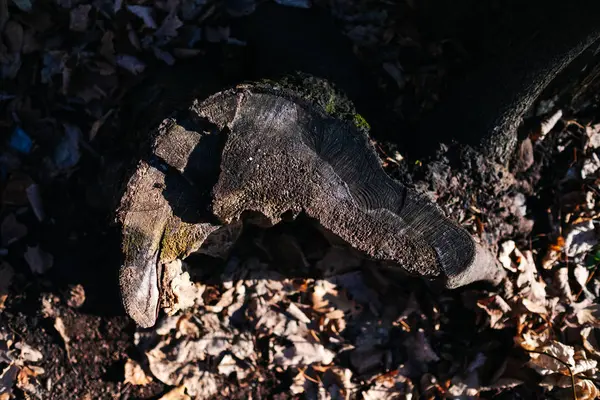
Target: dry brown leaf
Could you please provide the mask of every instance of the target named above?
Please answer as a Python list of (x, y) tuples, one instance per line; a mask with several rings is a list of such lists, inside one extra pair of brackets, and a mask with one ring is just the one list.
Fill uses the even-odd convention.
[(306, 324), (310, 324), (311, 320), (306, 315), (296, 304), (292, 302), (292, 303), (289, 304), (287, 311), (289, 314), (301, 322), (305, 323)]
[(508, 303), (499, 295), (493, 295), (486, 299), (481, 299), (477, 301), (477, 306), (485, 310), (490, 318), (490, 326), (495, 329), (503, 329), (510, 317), (509, 313), (510, 313), (512, 309)]
[(146, 374), (140, 364), (132, 359), (128, 359), (125, 365), (124, 369), (125, 383), (129, 383), (133, 385), (139, 385), (144, 386), (152, 382), (152, 377), (147, 375)]
[(78, 285), (71, 286), (69, 292), (69, 296), (67, 300), (67, 305), (73, 308), (80, 308), (84, 304), (85, 300), (85, 290), (81, 284), (76, 284)]
[(26, 343), (24, 342), (19, 342), (15, 344), (15, 348), (20, 350), (19, 358), (20, 362), (26, 361), (31, 363), (32, 362), (38, 362), (42, 360), (43, 356), (41, 352), (35, 349)]
[(170, 391), (161, 397), (159, 400), (191, 400), (192, 398), (185, 393), (186, 389), (184, 385), (180, 385)]
[(536, 303), (532, 301), (527, 298), (523, 298), (522, 301), (523, 306), (529, 311), (533, 313), (542, 314), (547, 314), (548, 311), (545, 304)]
[(29, 383), (29, 378), (33, 378), (45, 373), (45, 370), (43, 368), (35, 366), (23, 366), (19, 371), (17, 378), (17, 384), (19, 388), (26, 387)]
[(513, 266), (513, 264), (511, 256), (516, 249), (516, 245), (514, 241), (510, 240), (502, 243), (500, 247), (499, 256), (498, 254), (498, 259), (504, 268), (512, 272), (517, 272), (517, 268)]
[(554, 281), (557, 285), (561, 293), (563, 298), (564, 298), (569, 302), (573, 302), (574, 298), (569, 282), (568, 268), (564, 267), (557, 269)]
[(572, 225), (565, 239), (565, 251), (567, 256), (574, 257), (588, 252), (599, 242), (595, 232), (594, 224), (592, 220), (586, 221)]
[[(236, 371), (237, 364), (235, 359), (230, 355), (226, 354), (221, 360), (217, 368), (218, 372), (222, 375), (227, 376), (231, 375), (232, 373)], [(236, 377), (239, 379), (242, 377), (238, 376)]]
[(582, 338), (583, 346), (585, 350), (597, 359), (600, 359), (600, 347), (596, 340), (596, 335), (591, 333), (594, 333), (594, 328), (590, 326), (583, 328), (580, 332)]
[(311, 337), (307, 337), (296, 334), (292, 334), (285, 337), (292, 344), (288, 346), (275, 346), (275, 353), (273, 356), (273, 362), (278, 365), (285, 367), (304, 365), (309, 365), (314, 363), (318, 363), (326, 365), (331, 363), (335, 356), (334, 352), (325, 348), (321, 343), (316, 343)]
[[(575, 384), (575, 393), (577, 396), (577, 400), (592, 400), (600, 398), (600, 390), (593, 382), (588, 379), (579, 379)], [(573, 396), (570, 391), (563, 391), (564, 395), (557, 398), (561, 399), (571, 399)]]
[(551, 269), (561, 257), (565, 243), (564, 237), (559, 236), (555, 243), (551, 244), (548, 249), (542, 260), (542, 267), (545, 269)]
[(532, 330), (527, 330), (519, 336), (515, 337), (516, 344), (527, 350), (534, 350), (539, 349), (543, 345), (549, 340), (550, 334), (547, 330), (538, 331)]
[(581, 265), (577, 265), (573, 271), (574, 276), (576, 281), (580, 286), (586, 298), (594, 299), (595, 297), (587, 288), (588, 279), (590, 275), (590, 270), (585, 267)]
[(572, 306), (575, 312), (576, 317), (579, 324), (585, 325), (589, 324), (595, 327), (600, 327), (600, 304), (596, 303), (589, 299), (587, 299), (577, 303), (573, 303)]
[(191, 280), (184, 263), (181, 260), (177, 259), (164, 265), (162, 279), (161, 306), (168, 315), (173, 315), (180, 310), (185, 310), (197, 304), (202, 304), (202, 295), (205, 289), (205, 286), (195, 284)]
[[(573, 374), (576, 375), (580, 373), (595, 369), (597, 365), (597, 361), (586, 359), (585, 353), (581, 351), (576, 353), (574, 348), (554, 340), (535, 350), (546, 354), (530, 353), (531, 360), (527, 363), (541, 375), (549, 375), (557, 373), (563, 375), (570, 376), (571, 373), (564, 363), (569, 365)], [(551, 355), (563, 361), (561, 363)]]
[[(576, 383), (575, 387), (576, 391), (577, 399), (580, 400), (592, 400), (600, 398), (600, 389), (591, 381), (587, 379), (579, 379)], [(564, 398), (566, 399), (567, 397), (565, 394)], [(571, 398), (572, 396), (568, 397)]]

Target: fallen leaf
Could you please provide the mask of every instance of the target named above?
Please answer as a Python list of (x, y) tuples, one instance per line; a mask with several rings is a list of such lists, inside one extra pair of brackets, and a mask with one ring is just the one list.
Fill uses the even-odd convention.
[(561, 236), (559, 236), (555, 243), (551, 244), (548, 249), (542, 260), (542, 267), (545, 269), (551, 269), (555, 264), (559, 260), (564, 248), (565, 242), (564, 238)]
[(52, 267), (54, 258), (51, 254), (47, 253), (41, 249), (37, 244), (36, 246), (32, 247), (27, 246), (27, 250), (24, 255), (25, 260), (28, 264), (31, 270), (35, 274), (43, 274), (49, 270)]
[(440, 359), (433, 349), (423, 329), (419, 329), (403, 342), (406, 349), (411, 366), (422, 373), (428, 370), (427, 364), (434, 362), (441, 360)]
[(185, 393), (185, 385), (181, 385), (171, 390), (160, 398), (159, 400), (191, 400), (192, 398), (186, 394)]
[(575, 313), (576, 317), (578, 323), (584, 325), (589, 324), (595, 327), (600, 327), (600, 305), (590, 299), (586, 299), (578, 303), (573, 303), (572, 306)]
[(477, 306), (485, 310), (490, 318), (490, 326), (495, 329), (503, 329), (510, 318), (509, 313), (512, 309), (508, 303), (499, 295), (494, 295), (486, 299), (481, 299), (477, 301)]
[(161, 44), (165, 43), (169, 40), (178, 36), (177, 30), (183, 26), (183, 22), (179, 19), (175, 13), (170, 13), (163, 21), (161, 25), (154, 34), (158, 38), (161, 40)]
[(222, 375), (228, 376), (232, 374), (232, 373), (236, 371), (236, 366), (237, 364), (235, 360), (231, 355), (227, 354), (221, 360), (217, 368), (218, 372)]
[(81, 136), (81, 131), (77, 126), (70, 124), (64, 124), (65, 136), (55, 149), (54, 156), (54, 164), (60, 169), (66, 169), (74, 167), (78, 163), (80, 158), (79, 147), (79, 143)]
[(2, 247), (6, 247), (15, 242), (26, 236), (28, 232), (27, 227), (23, 224), (17, 221), (16, 216), (12, 213), (5, 217), (0, 226), (0, 231), (1, 243)]
[[(553, 340), (547, 344), (536, 350), (546, 354), (534, 353), (530, 353), (531, 360), (528, 363), (533, 369), (541, 375), (548, 375), (558, 373), (558, 374), (570, 376), (569, 370), (564, 363), (569, 365), (573, 374), (578, 374), (596, 368), (597, 362), (594, 360), (581, 359), (580, 357), (576, 362), (574, 348)], [(563, 362), (559, 362), (556, 358), (560, 359)]]
[(302, 322), (306, 324), (310, 324), (311, 320), (304, 313), (295, 303), (290, 303), (287, 310), (288, 313), (301, 322)]
[(69, 296), (67, 300), (67, 306), (74, 308), (80, 308), (84, 304), (85, 300), (85, 290), (81, 284), (76, 284), (78, 285), (71, 286), (69, 292)]
[(509, 240), (504, 242), (500, 245), (500, 249), (498, 258), (503, 267), (508, 270), (512, 272), (517, 272), (516, 266), (514, 268), (511, 256), (516, 248), (515, 241)]
[(587, 158), (584, 162), (582, 166), (581, 173), (581, 177), (584, 179), (595, 178), (597, 172), (600, 168), (600, 159), (596, 153), (592, 153), (591, 157)]
[(125, 365), (124, 372), (125, 379), (124, 382), (129, 383), (133, 385), (139, 385), (144, 386), (152, 382), (152, 377), (146, 375), (139, 363), (131, 359), (128, 359)]
[(154, 54), (156, 58), (165, 62), (166, 64), (171, 66), (175, 64), (176, 61), (174, 57), (167, 51), (161, 49), (155, 46), (152, 49)]
[(594, 333), (594, 329), (591, 325), (587, 327), (583, 328), (580, 332), (582, 338), (583, 346), (588, 352), (597, 359), (600, 359), (600, 347), (597, 342), (596, 337)]
[(548, 312), (546, 308), (545, 304), (536, 303), (532, 301), (527, 298), (523, 298), (522, 301), (523, 306), (529, 311), (534, 313), (541, 314), (545, 314)]
[(311, 1), (309, 0), (276, 0), (276, 3), (286, 6), (290, 7), (303, 8), (310, 8), (311, 6)]
[(45, 215), (41, 193), (40, 186), (34, 183), (26, 188), (26, 195), (29, 202), (32, 208), (34, 213), (39, 221), (41, 222), (45, 219)]
[(572, 257), (589, 252), (598, 242), (593, 221), (589, 220), (572, 226), (566, 236), (565, 241), (565, 251), (568, 257)]
[(92, 7), (90, 4), (83, 4), (73, 8), (70, 12), (70, 30), (77, 32), (84, 32), (88, 29), (89, 23), (89, 13)]
[(141, 19), (142, 19), (145, 25), (150, 28), (155, 29), (158, 27), (154, 19), (153, 14), (153, 9), (147, 6), (133, 5), (127, 5), (126, 7), (128, 11), (135, 15)]
[(115, 58), (114, 38), (115, 36), (112, 31), (106, 31), (103, 35), (101, 41), (101, 46), (99, 52), (105, 59), (112, 62)]
[(205, 287), (194, 283), (190, 280), (190, 276), (181, 260), (177, 259), (164, 265), (163, 269), (161, 301), (161, 306), (168, 315), (174, 315), (177, 311), (186, 309), (192, 307), (197, 304), (202, 304), (202, 297)]
[(308, 337), (301, 336), (296, 334), (286, 336), (286, 340), (292, 343), (288, 346), (276, 346), (276, 351), (273, 357), (273, 362), (278, 365), (285, 367), (304, 365), (309, 365), (314, 363), (318, 363), (326, 365), (332, 363), (335, 353)]
[(573, 271), (576, 282), (579, 284), (586, 298), (594, 299), (595, 297), (587, 288), (588, 279), (590, 275), (590, 271), (582, 265), (577, 265)]
[(562, 296), (570, 302), (574, 300), (574, 297), (569, 283), (569, 279), (568, 268), (562, 267), (557, 270), (555, 274), (555, 278), (554, 280), (557, 284), (558, 288), (561, 292)]
[(144, 71), (146, 67), (144, 63), (134, 56), (125, 54), (120, 54), (115, 57), (115, 61), (118, 66), (127, 70), (133, 74), (136, 75)]
[(21, 361), (33, 362), (38, 362), (42, 360), (43, 356), (41, 352), (35, 349), (26, 343), (24, 342), (19, 342), (15, 344), (15, 348), (20, 350), (19, 359)]
[(205, 38), (207, 42), (212, 43), (217, 43), (226, 41), (230, 37), (230, 32), (229, 27), (214, 27), (207, 26), (205, 29)]

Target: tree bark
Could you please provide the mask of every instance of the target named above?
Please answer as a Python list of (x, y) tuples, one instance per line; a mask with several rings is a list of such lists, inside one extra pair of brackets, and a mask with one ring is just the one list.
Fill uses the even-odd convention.
[[(490, 60), (461, 81), (456, 83), (435, 111), (425, 119), (421, 136), (428, 140), (447, 142), (454, 140), (461, 144), (473, 147), (491, 161), (507, 164), (514, 152), (517, 141), (517, 129), (526, 113), (544, 90), (569, 64), (600, 37), (600, 2), (581, 0), (558, 4), (541, 2), (536, 10), (546, 17), (535, 19), (539, 25), (525, 42), (516, 44), (512, 50), (494, 60)], [(527, 30), (527, 27), (520, 26), (513, 29)]]

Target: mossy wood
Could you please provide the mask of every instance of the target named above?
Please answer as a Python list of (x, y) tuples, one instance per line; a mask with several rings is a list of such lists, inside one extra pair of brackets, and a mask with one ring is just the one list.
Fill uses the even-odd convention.
[[(142, 326), (153, 325), (159, 299), (157, 281), (163, 264), (203, 248), (203, 242), (218, 230), (240, 221), (245, 212), (250, 211), (264, 216), (269, 224), (276, 224), (284, 215), (304, 213), (329, 231), (372, 258), (388, 262), (411, 274), (444, 281), (448, 287), (457, 287), (479, 279), (493, 279), (501, 274), (492, 255), (476, 244), (469, 234), (443, 215), (432, 202), (386, 175), (366, 133), (364, 120), (355, 121), (350, 111), (347, 119), (333, 116), (323, 107), (282, 86), (263, 84), (245, 85), (219, 93), (202, 102), (196, 102), (179, 115), (164, 121), (158, 129), (151, 157), (141, 161), (128, 186), (119, 215), (123, 228), (124, 263), (121, 273), (121, 287), (128, 313)], [(218, 247), (227, 248), (237, 235), (223, 235)]]

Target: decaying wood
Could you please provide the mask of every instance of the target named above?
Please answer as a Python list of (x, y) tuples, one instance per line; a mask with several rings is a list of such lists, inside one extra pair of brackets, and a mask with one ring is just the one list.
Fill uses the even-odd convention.
[[(475, 242), (469, 234), (443, 215), (430, 201), (388, 177), (384, 172), (364, 130), (350, 122), (331, 117), (322, 109), (282, 89), (264, 85), (248, 85), (216, 94), (203, 102), (194, 104), (184, 115), (166, 120), (159, 129), (151, 157), (141, 163), (131, 179), (120, 210), (120, 220), (122, 224), (124, 262), (121, 274), (121, 286), (127, 312), (143, 327), (154, 324), (158, 305), (158, 277), (162, 264), (183, 257), (201, 248), (206, 238), (220, 227), (238, 224), (247, 210), (263, 215), (270, 225), (278, 223), (284, 213), (296, 215), (302, 213), (319, 222), (321, 226), (372, 258), (390, 263), (411, 274), (444, 281), (448, 287), (457, 287), (479, 279), (496, 280), (501, 274), (493, 256)], [(230, 235), (219, 244), (226, 249), (236, 237)]]
[[(433, 203), (385, 175), (369, 141), (367, 121), (353, 109), (353, 102), (381, 132), (393, 126), (378, 110), (375, 94), (343, 39), (338, 40), (328, 27), (325, 35), (298, 35), (301, 26), (309, 27), (313, 11), (295, 10), (272, 5), (258, 10), (250, 19), (248, 47), (255, 51), (254, 68), (247, 68), (253, 81), (271, 77), (273, 81), (241, 86), (198, 101), (156, 128), (151, 155), (141, 160), (130, 178), (118, 212), (123, 238), (123, 263), (120, 276), (121, 290), (126, 310), (142, 327), (154, 324), (159, 305), (161, 266), (197, 251), (224, 257), (239, 233), (246, 211), (273, 225), (284, 215), (304, 213), (325, 228), (368, 256), (415, 275), (443, 281), (450, 289), (478, 280), (498, 281), (502, 274), (494, 257), (466, 232), (442, 214)], [(477, 149), (481, 157), (505, 163), (515, 149), (516, 129), (526, 111), (552, 79), (597, 38), (597, 6), (577, 9), (565, 4), (565, 14), (559, 12), (539, 36), (501, 60), (470, 76), (446, 102), (423, 137), (429, 142), (454, 138)], [(213, 75), (201, 74), (189, 80), (172, 73), (182, 89), (168, 91), (181, 101), (183, 93), (194, 88), (210, 94), (218, 84)], [(289, 83), (280, 77), (295, 71), (310, 73), (299, 81)], [(279, 22), (276, 38), (266, 26), (265, 20)], [(567, 24), (569, 36), (553, 28)], [(167, 112), (170, 101), (157, 100)], [(335, 87), (347, 93), (338, 97)], [(328, 23), (315, 24), (310, 32)], [(207, 85), (196, 85), (202, 79)]]

